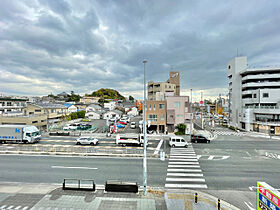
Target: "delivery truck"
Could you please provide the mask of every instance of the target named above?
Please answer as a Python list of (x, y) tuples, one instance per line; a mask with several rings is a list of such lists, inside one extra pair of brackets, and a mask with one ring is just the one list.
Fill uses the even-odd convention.
[[(119, 134), (117, 134), (116, 137), (116, 144), (124, 146), (128, 145), (132, 145), (143, 146), (144, 144), (144, 136), (145, 135), (141, 134), (134, 136), (135, 135), (127, 136), (123, 136)], [(148, 140), (147, 138), (147, 142), (148, 144)]]
[(39, 142), (39, 141), (41, 138), (40, 132), (36, 126), (26, 125), (0, 125), (0, 143), (8, 143), (12, 142), (21, 143), (32, 143)]

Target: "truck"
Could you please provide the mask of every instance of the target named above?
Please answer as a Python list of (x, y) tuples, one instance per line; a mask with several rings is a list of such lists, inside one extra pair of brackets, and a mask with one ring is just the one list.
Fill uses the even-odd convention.
[(41, 136), (40, 132), (36, 126), (26, 125), (0, 125), (0, 143), (8, 143), (12, 142), (19, 143), (32, 143), (39, 142), (40, 138), (41, 140)]
[[(141, 134), (134, 136), (133, 135), (126, 137), (127, 136), (122, 136), (119, 134), (117, 134), (116, 137), (116, 144), (119, 145), (125, 146), (128, 145), (132, 145), (143, 146), (144, 144), (144, 136), (145, 135)], [(147, 142), (148, 144), (148, 140), (147, 138)]]

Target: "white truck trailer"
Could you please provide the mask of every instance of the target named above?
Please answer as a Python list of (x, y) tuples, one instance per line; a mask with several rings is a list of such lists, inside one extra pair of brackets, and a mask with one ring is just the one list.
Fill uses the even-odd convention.
[(0, 125), (0, 143), (7, 143), (11, 142), (22, 143), (32, 143), (39, 142), (39, 141), (41, 138), (40, 132), (36, 126), (26, 125)]
[[(119, 134), (117, 134), (116, 137), (116, 144), (119, 145), (125, 146), (128, 145), (132, 145), (143, 146), (144, 144), (144, 135), (142, 134), (134, 136), (135, 135), (127, 136), (122, 136)], [(148, 140), (147, 138), (147, 142), (148, 144)]]

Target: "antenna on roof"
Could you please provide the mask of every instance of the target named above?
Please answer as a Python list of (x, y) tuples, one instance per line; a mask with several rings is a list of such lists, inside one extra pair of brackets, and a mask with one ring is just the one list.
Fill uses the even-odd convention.
[(238, 47), (237, 49), (237, 58), (238, 56)]

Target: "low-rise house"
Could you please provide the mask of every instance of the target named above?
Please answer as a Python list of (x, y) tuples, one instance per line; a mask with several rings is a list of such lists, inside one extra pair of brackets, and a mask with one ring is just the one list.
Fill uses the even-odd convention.
[(109, 110), (114, 110), (116, 106), (116, 102), (114, 101), (110, 101), (112, 102), (104, 103), (104, 108), (109, 108)]
[(85, 104), (99, 103), (98, 102), (98, 100), (101, 98), (99, 97), (85, 96), (81, 98), (80, 99), (80, 103)]
[(78, 111), (77, 107), (73, 104), (64, 104), (64, 105), (67, 109), (67, 114), (73, 113)]
[(86, 112), (97, 111), (101, 111), (102, 109), (102, 107), (100, 105), (96, 104), (91, 104), (86, 107)]
[(102, 112), (98, 111), (88, 111), (90, 112), (86, 112), (85, 117), (89, 119), (102, 119)]
[(104, 112), (103, 119), (106, 119), (119, 118), (117, 119), (121, 118), (122, 114), (122, 112), (118, 110), (111, 110), (113, 111), (109, 111), (105, 113)]

